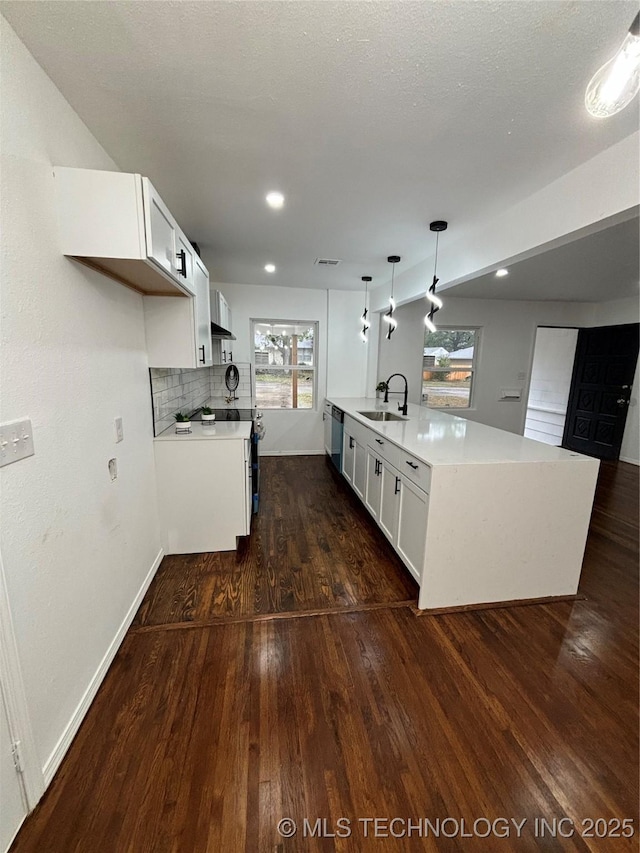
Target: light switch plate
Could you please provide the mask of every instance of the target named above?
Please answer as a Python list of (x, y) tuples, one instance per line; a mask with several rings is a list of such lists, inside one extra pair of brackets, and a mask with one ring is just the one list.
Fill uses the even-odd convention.
[(34, 455), (34, 446), (31, 421), (27, 419), (10, 422), (0, 425), (0, 468)]
[(124, 437), (123, 434), (123, 422), (122, 417), (115, 418), (115, 425), (116, 443), (122, 442)]

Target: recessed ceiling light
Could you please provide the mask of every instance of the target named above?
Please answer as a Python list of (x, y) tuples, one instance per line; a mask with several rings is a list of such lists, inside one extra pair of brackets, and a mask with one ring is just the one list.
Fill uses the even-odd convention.
[(275, 265), (271, 263), (267, 263), (264, 268), (266, 272), (270, 273), (274, 273), (276, 269)]
[(504, 277), (508, 275), (509, 274), (509, 270), (505, 268), (502, 268), (497, 270), (495, 274), (497, 278), (498, 277)]
[(267, 194), (266, 199), (267, 204), (273, 209), (282, 209), (284, 202), (284, 197), (282, 193), (274, 191)]

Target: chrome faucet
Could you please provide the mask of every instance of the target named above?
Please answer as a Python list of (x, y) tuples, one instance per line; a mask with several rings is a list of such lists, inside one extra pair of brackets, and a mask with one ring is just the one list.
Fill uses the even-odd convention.
[(393, 373), (386, 381), (386, 385), (384, 402), (388, 404), (389, 383), (392, 377), (398, 376), (404, 380), (405, 385), (404, 392), (404, 400), (402, 405), (398, 404), (398, 409), (405, 417), (407, 415), (408, 383), (407, 378), (403, 374), (399, 373)]

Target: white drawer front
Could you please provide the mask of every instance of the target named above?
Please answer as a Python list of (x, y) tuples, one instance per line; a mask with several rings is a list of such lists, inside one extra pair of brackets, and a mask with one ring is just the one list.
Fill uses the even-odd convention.
[(430, 491), (431, 469), (427, 464), (402, 451), (399, 451), (400, 459), (398, 466), (403, 475), (417, 485), (427, 493)]
[(400, 467), (401, 451), (396, 445), (389, 441), (384, 437), (370, 430), (368, 438), (368, 444), (374, 450), (383, 458), (395, 467)]

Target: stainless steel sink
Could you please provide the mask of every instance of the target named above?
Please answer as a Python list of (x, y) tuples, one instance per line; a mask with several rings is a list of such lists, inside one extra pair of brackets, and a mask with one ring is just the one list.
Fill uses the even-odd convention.
[(358, 413), (373, 421), (399, 421), (406, 420), (406, 418), (402, 416), (386, 411), (381, 411), (362, 411)]

